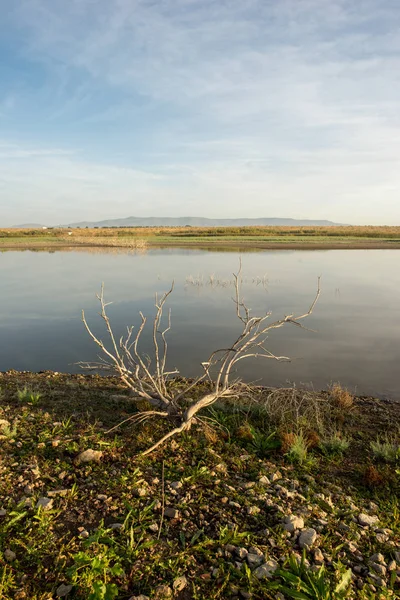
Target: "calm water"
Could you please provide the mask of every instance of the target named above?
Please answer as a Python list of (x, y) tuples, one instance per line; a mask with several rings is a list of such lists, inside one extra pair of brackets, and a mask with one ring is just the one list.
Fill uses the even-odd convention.
[[(212, 350), (230, 343), (240, 330), (232, 300), (232, 272), (237, 269), (239, 254), (235, 252), (213, 252), (181, 249), (149, 250), (146, 254), (101, 251), (3, 252), (0, 256), (0, 370), (51, 370), (77, 372), (76, 361), (95, 359), (97, 353), (80, 320), (81, 308), (85, 309), (87, 317), (97, 333), (102, 332), (95, 295), (104, 280), (107, 299), (114, 301), (108, 311), (118, 334), (126, 325), (138, 323), (138, 310), (152, 317), (154, 293), (165, 291), (174, 279), (175, 289), (170, 301), (173, 325), (170, 337), (170, 366), (177, 366), (185, 376), (195, 375), (200, 362), (206, 359)], [(271, 361), (242, 362), (240, 373), (245, 379), (273, 386), (293, 383), (323, 388), (332, 382), (339, 381), (358, 393), (400, 398), (400, 250), (286, 251), (261, 251), (243, 254), (244, 297), (255, 313), (272, 310), (274, 318), (307, 310), (315, 294), (317, 278), (321, 274), (322, 295), (313, 315), (304, 323), (318, 332), (313, 333), (291, 326), (270, 333), (269, 346), (272, 352), (293, 357), (291, 364)], [(144, 339), (143, 351), (149, 351), (148, 340)], [(213, 285), (208, 279), (214, 274)]]

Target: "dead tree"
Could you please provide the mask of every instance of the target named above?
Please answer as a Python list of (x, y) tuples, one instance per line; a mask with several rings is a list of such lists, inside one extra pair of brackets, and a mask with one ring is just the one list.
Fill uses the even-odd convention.
[[(173, 436), (189, 429), (194, 422), (199, 421), (198, 413), (203, 409), (215, 403), (218, 399), (236, 396), (244, 384), (233, 378), (233, 371), (238, 362), (250, 358), (259, 358), (288, 361), (289, 357), (275, 355), (265, 347), (269, 331), (291, 324), (305, 329), (301, 321), (310, 316), (320, 295), (319, 277), (316, 295), (308, 311), (298, 316), (291, 314), (270, 323), (270, 311), (262, 316), (253, 316), (241, 296), (241, 262), (238, 272), (234, 273), (235, 293), (233, 299), (236, 309), (236, 314), (243, 326), (240, 334), (230, 346), (213, 351), (207, 361), (201, 363), (202, 373), (192, 381), (186, 381), (183, 390), (177, 391), (175, 386), (170, 385), (172, 379), (179, 375), (179, 370), (168, 371), (166, 367), (168, 350), (167, 334), (171, 327), (171, 313), (169, 309), (165, 327), (163, 323), (164, 308), (168, 298), (173, 291), (173, 283), (170, 289), (155, 301), (156, 313), (152, 325), (153, 360), (143, 354), (139, 347), (141, 337), (148, 319), (140, 312), (141, 322), (135, 334), (133, 326), (127, 328), (127, 333), (118, 340), (114, 334), (106, 309), (110, 303), (105, 302), (103, 285), (100, 293), (97, 297), (100, 303), (100, 315), (104, 322), (111, 344), (110, 351), (105, 345), (93, 332), (87, 322), (84, 311), (82, 311), (82, 320), (90, 336), (102, 351), (99, 362), (91, 363), (79, 363), (82, 368), (106, 370), (116, 374), (138, 399), (147, 400), (149, 409), (139, 412), (125, 421), (142, 422), (152, 418), (168, 419), (172, 424), (170, 431), (142, 454), (147, 455)], [(205, 381), (211, 382), (211, 390), (196, 400), (188, 400), (189, 392)]]

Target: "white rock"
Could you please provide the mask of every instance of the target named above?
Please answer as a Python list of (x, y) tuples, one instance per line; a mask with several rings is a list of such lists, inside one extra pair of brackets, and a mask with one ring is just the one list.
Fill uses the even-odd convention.
[(267, 476), (264, 475), (259, 478), (259, 484), (265, 486), (269, 486), (271, 483)]
[(53, 500), (47, 497), (41, 497), (40, 499), (39, 497), (37, 504), (36, 503), (36, 508), (42, 508), (44, 511), (51, 510), (51, 509), (53, 505)]
[(311, 528), (309, 529), (304, 529), (301, 533), (299, 537), (299, 541), (298, 542), (300, 546), (300, 548), (308, 548), (312, 547), (315, 542), (317, 538), (317, 533), (315, 529)]
[(250, 515), (256, 515), (260, 513), (260, 508), (257, 506), (254, 505), (247, 508), (247, 514)]
[(6, 549), (4, 552), (4, 556), (5, 560), (9, 562), (13, 562), (16, 558), (16, 556), (15, 552), (11, 551), (10, 549)]
[(104, 452), (91, 449), (87, 449), (79, 454), (76, 459), (76, 463), (78, 464), (92, 462), (100, 462), (102, 455), (103, 457), (103, 453)]
[(279, 567), (278, 563), (274, 560), (270, 560), (258, 567), (254, 572), (254, 574), (257, 579), (272, 578), (272, 577), (274, 573), (278, 568)]
[(73, 588), (73, 586), (72, 585), (68, 585), (62, 584), (57, 588), (56, 593), (57, 597), (65, 597)]
[(379, 522), (379, 518), (376, 516), (372, 516), (362, 513), (361, 512), (358, 516), (358, 522), (363, 526), (371, 526)]
[(177, 490), (183, 487), (183, 485), (181, 481), (175, 481), (170, 484), (170, 487), (175, 490)]
[(286, 517), (285, 518), (283, 522), (283, 527), (285, 530), (289, 532), (293, 532), (297, 529), (303, 529), (304, 527), (304, 521), (302, 517), (299, 517), (294, 515), (290, 515)]
[(188, 583), (186, 576), (182, 576), (177, 578), (176, 578), (173, 583), (173, 589), (178, 592), (184, 590)]

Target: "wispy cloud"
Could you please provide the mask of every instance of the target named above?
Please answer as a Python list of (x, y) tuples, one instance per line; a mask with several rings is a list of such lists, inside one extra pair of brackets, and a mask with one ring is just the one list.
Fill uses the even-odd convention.
[[(400, 11), (395, 0), (360, 0), (356, 5), (343, 0), (282, 0), (273, 3), (262, 0), (233, 0), (227, 3), (204, 0), (96, 0), (79, 0), (66, 3), (61, 0), (21, 0), (9, 16), (11, 25), (21, 29), (19, 54), (42, 68), (41, 86), (25, 85), (26, 103), (32, 98), (32, 119), (39, 115), (46, 141), (58, 147), (80, 147), (80, 155), (62, 166), (62, 173), (87, 172), (94, 186), (105, 186), (107, 193), (100, 192), (102, 216), (107, 216), (106, 194), (113, 192), (122, 215), (134, 212), (142, 214), (204, 212), (215, 214), (216, 201), (222, 202), (218, 214), (237, 214), (325, 217), (348, 222), (400, 222), (400, 209), (394, 200), (400, 184), (400, 80), (398, 76)], [(63, 195), (53, 193), (60, 181), (49, 169), (45, 192), (64, 207)], [(85, 188), (69, 184), (68, 200), (71, 206), (87, 195)], [(49, 168), (43, 156), (43, 163), (32, 160), (32, 169)], [(40, 149), (40, 133), (35, 131), (32, 142)], [(131, 205), (133, 186), (140, 201)], [(87, 211), (95, 208), (88, 199)], [(37, 171), (30, 174), (37, 182)]]

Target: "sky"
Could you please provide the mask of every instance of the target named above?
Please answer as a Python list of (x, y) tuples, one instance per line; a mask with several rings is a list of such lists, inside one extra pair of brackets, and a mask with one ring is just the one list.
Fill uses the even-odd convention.
[(400, 225), (400, 4), (395, 0), (174, 0), (0, 0), (0, 227), (29, 222), (51, 225), (75, 221), (142, 216), (201, 216), (213, 218), (268, 217), (327, 219), (342, 223)]

